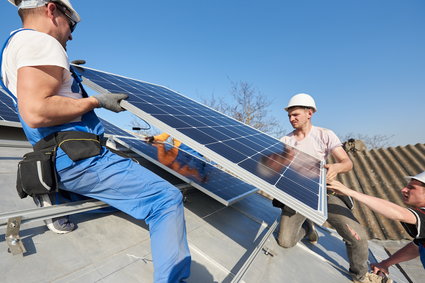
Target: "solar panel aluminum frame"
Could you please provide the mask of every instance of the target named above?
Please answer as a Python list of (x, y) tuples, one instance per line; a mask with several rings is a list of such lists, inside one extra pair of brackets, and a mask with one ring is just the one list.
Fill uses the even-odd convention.
[[(320, 226), (327, 220), (327, 206), (326, 183), (324, 161), (320, 162), (320, 174), (318, 202), (318, 210), (312, 208), (290, 195), (282, 191), (248, 171), (203, 145), (195, 141), (146, 112), (133, 105), (127, 101), (122, 100), (120, 106), (157, 127), (166, 132), (220, 165), (234, 174), (246, 182), (262, 190), (295, 210)], [(83, 74), (82, 78), (85, 85), (100, 93), (109, 93), (109, 91), (86, 78)], [(198, 102), (166, 87), (134, 79), (131, 79), (163, 88), (180, 95), (199, 104)], [(130, 79), (126, 77), (86, 67), (76, 66), (78, 67), (120, 77), (124, 79)], [(231, 117), (227, 117), (239, 123), (243, 124)], [(213, 109), (211, 110), (220, 113)]]
[(22, 128), (22, 127), (21, 123), (17, 122), (2, 120), (0, 120), (0, 126), (4, 126), (18, 128)]
[[(126, 143), (125, 141), (121, 140), (119, 136), (112, 135), (111, 138), (116, 142), (127, 148), (132, 151), (156, 165), (170, 173), (179, 178), (193, 187), (201, 191), (226, 206), (229, 206), (247, 196), (255, 192), (255, 190), (249, 191), (234, 198), (229, 200), (226, 200), (211, 192), (195, 182), (184, 176), (171, 169), (165, 165), (158, 161), (145, 154), (141, 151)], [(143, 143), (139, 138), (130, 138), (133, 139), (138, 140)], [(193, 154), (193, 158), (197, 158)], [(129, 136), (124, 138), (129, 139)], [(190, 153), (185, 152), (188, 154)]]

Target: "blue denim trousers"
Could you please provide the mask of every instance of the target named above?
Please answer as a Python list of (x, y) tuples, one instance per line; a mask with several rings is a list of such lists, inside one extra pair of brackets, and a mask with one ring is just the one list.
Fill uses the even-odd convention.
[[(362, 279), (368, 271), (368, 236), (363, 226), (357, 221), (352, 212), (341, 199), (334, 195), (328, 195), (328, 222), (338, 233), (343, 239), (345, 243), (350, 266), (350, 273), (353, 279), (358, 280)], [(286, 248), (292, 247), (306, 235), (307, 231), (306, 218), (286, 205), (282, 210), (278, 238), (279, 245)]]
[(59, 181), (59, 187), (64, 190), (100, 200), (138, 219), (145, 220), (149, 228), (154, 269), (154, 282), (182, 282), (189, 276), (191, 259), (187, 241), (182, 196), (179, 190), (166, 181), (130, 159), (121, 157), (102, 147), (101, 155), (73, 162), (59, 149), (56, 161), (57, 165)]

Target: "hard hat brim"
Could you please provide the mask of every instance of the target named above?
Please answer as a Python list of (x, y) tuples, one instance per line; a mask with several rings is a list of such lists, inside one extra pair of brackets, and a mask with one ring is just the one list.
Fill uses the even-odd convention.
[[(57, 0), (45, 1), (43, 0), (38, 3), (34, 1), (34, 5), (32, 6), (25, 6), (25, 8), (34, 8), (43, 6), (39, 3), (44, 2), (44, 3), (53, 2), (57, 2), (63, 5), (71, 12), (71, 16), (72, 20), (76, 22), (76, 23), (80, 22), (81, 19), (79, 15), (74, 8), (73, 8), (71, 3), (67, 0)], [(8, 0), (10, 3), (16, 7), (18, 7), (17, 3), (16, 5), (16, 0)]]
[(305, 108), (309, 108), (313, 110), (313, 112), (314, 114), (317, 110), (313, 107), (306, 106), (302, 105), (292, 105), (288, 107), (285, 107), (284, 110), (288, 112), (289, 109), (292, 108), (298, 107)]

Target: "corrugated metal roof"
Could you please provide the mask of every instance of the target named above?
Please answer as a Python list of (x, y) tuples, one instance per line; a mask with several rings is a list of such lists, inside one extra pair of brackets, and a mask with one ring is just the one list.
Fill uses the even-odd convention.
[[(415, 175), (425, 170), (425, 144), (412, 145), (392, 147), (367, 150), (357, 150), (354, 146), (346, 149), (353, 163), (353, 170), (347, 173), (338, 175), (338, 179), (348, 187), (360, 192), (388, 200), (399, 205), (404, 206), (401, 196), (400, 191), (406, 184), (405, 176)], [(393, 240), (410, 239), (409, 235), (406, 233), (400, 223), (386, 218), (373, 212), (363, 204), (355, 203), (354, 213), (361, 224), (367, 227), (370, 239)], [(331, 164), (335, 159), (331, 158), (328, 160)]]

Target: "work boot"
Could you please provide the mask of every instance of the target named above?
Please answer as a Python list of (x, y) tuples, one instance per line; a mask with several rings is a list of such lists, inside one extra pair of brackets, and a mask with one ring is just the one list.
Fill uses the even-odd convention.
[(306, 236), (305, 236), (311, 244), (317, 244), (319, 237), (314, 224), (311, 220), (307, 219), (305, 222), (307, 227)]
[(384, 276), (382, 276), (369, 272), (367, 272), (363, 278), (359, 280), (353, 279), (353, 282), (358, 283), (393, 283), (393, 280), (389, 278), (384, 274)]
[[(76, 225), (70, 221), (68, 216), (64, 216), (60, 217), (44, 220), (45, 223), (49, 230), (50, 230), (55, 233), (59, 234), (63, 234), (68, 233), (76, 229)], [(33, 197), (33, 199), (37, 206), (42, 207), (52, 206), (52, 203), (51, 198), (48, 194), (44, 194), (42, 195), (38, 195)]]

